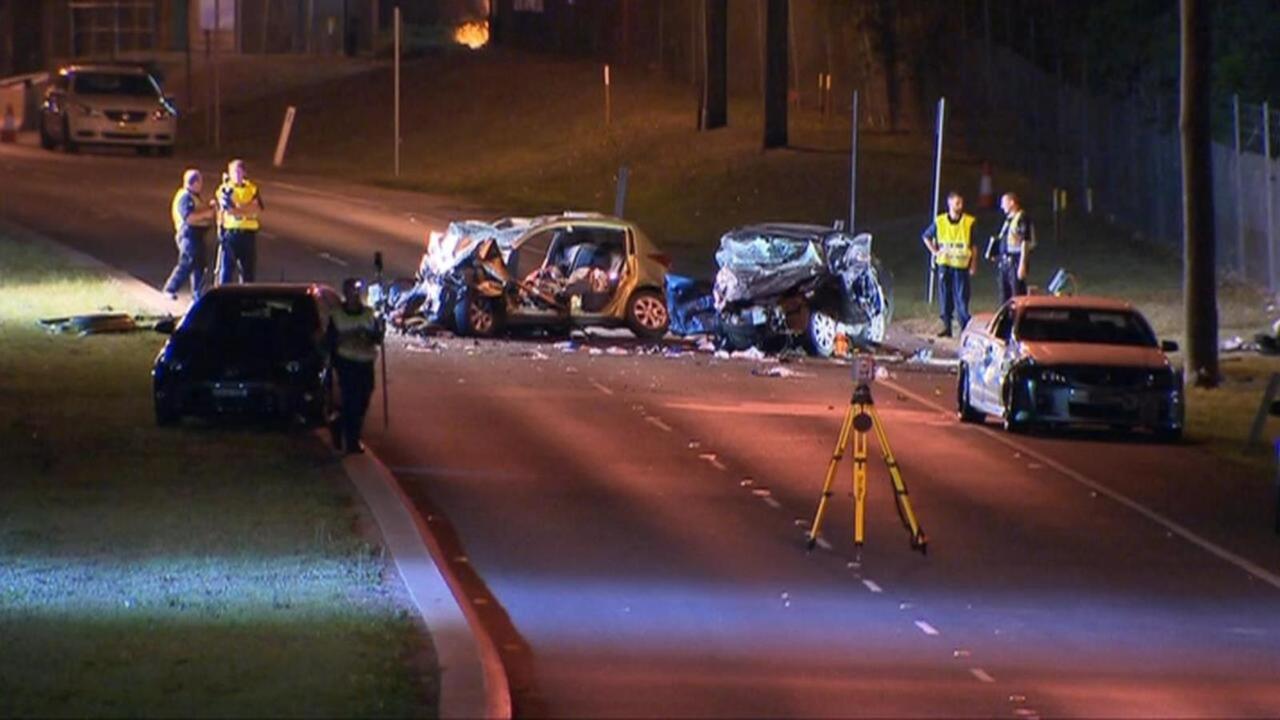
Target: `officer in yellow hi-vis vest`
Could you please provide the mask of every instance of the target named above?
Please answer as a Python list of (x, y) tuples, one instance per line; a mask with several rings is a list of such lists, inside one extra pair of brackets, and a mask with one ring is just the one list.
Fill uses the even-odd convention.
[(253, 283), (256, 277), (256, 236), (260, 226), (260, 216), (264, 206), (257, 184), (247, 179), (243, 160), (235, 159), (228, 164), (227, 177), (218, 189), (216, 198), (220, 214), (219, 284), (231, 283), (238, 269), (242, 282)]
[(970, 278), (976, 271), (976, 259), (972, 239), (972, 229), (975, 223), (973, 216), (963, 212), (964, 203), (963, 198), (957, 191), (951, 191), (947, 196), (947, 212), (937, 216), (935, 220), (922, 234), (922, 241), (934, 259), (938, 274), (942, 327), (937, 337), (952, 337), (951, 325), (953, 314), (959, 322), (960, 330), (964, 329), (970, 319), (969, 304), (971, 283)]
[(334, 443), (349, 453), (360, 453), (364, 451), (360, 439), (364, 419), (375, 384), (374, 365), (384, 333), (384, 328), (372, 310), (362, 302), (360, 280), (349, 278), (343, 282), (343, 302), (341, 307), (331, 315), (327, 335), (334, 366), (337, 372), (341, 396), (339, 431), (334, 433)]

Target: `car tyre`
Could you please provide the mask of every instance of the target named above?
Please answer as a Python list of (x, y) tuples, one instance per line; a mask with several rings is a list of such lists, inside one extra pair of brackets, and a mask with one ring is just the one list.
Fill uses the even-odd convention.
[(961, 364), (958, 371), (957, 384), (957, 397), (958, 417), (961, 422), (968, 423), (979, 423), (983, 421), (985, 415), (971, 406), (970, 399), (970, 391), (967, 365)]
[(835, 353), (838, 324), (836, 317), (825, 310), (814, 309), (810, 311), (806, 331), (806, 338), (808, 349), (814, 356), (826, 358), (831, 356)]
[(1019, 434), (1028, 432), (1030, 428), (1030, 423), (1024, 420), (1018, 420), (1018, 414), (1021, 403), (1021, 399), (1025, 394), (1025, 390), (1019, 391), (1017, 385), (1013, 385), (1006, 393), (1006, 400), (1002, 420), (1002, 427), (1006, 432)]
[(645, 340), (659, 340), (666, 335), (669, 327), (670, 317), (665, 298), (655, 290), (646, 288), (635, 291), (627, 302), (626, 319), (629, 329), (638, 337)]
[(454, 307), (454, 320), (456, 329), (461, 335), (480, 337), (493, 337), (501, 333), (504, 319), (498, 299), (478, 295), (472, 289), (462, 293)]
[(63, 148), (66, 153), (73, 154), (79, 152), (79, 144), (73, 140), (70, 127), (69, 120), (64, 117), (62, 129), (62, 142)]

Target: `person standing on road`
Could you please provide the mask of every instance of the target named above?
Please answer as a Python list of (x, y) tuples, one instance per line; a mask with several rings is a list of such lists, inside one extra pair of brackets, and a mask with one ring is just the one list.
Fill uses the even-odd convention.
[(932, 224), (922, 233), (922, 241), (932, 256), (938, 272), (942, 327), (937, 337), (952, 337), (951, 327), (953, 315), (958, 319), (961, 331), (969, 322), (970, 278), (976, 271), (976, 255), (973, 248), (972, 230), (976, 220), (973, 216), (963, 212), (964, 204), (963, 198), (956, 190), (947, 194), (947, 212), (937, 216)]
[(234, 159), (228, 165), (226, 180), (218, 189), (216, 198), (221, 215), (221, 228), (218, 284), (229, 284), (238, 270), (242, 282), (250, 283), (256, 280), (256, 236), (260, 226), (260, 214), (265, 208), (257, 185), (247, 179), (244, 163), (239, 159)]
[(343, 302), (341, 308), (332, 314), (327, 332), (329, 345), (340, 388), (341, 400), (339, 432), (335, 433), (335, 446), (340, 442), (347, 454), (364, 452), (361, 440), (362, 427), (375, 385), (374, 365), (384, 334), (384, 328), (371, 309), (363, 303), (361, 296), (361, 282), (354, 277), (343, 281)]
[(205, 236), (214, 216), (214, 210), (210, 207), (203, 207), (200, 195), (203, 186), (201, 173), (195, 169), (187, 169), (184, 173), (181, 187), (176, 191), (171, 202), (171, 216), (175, 231), (175, 239), (178, 251), (178, 260), (163, 288), (164, 293), (172, 300), (177, 300), (177, 291), (189, 277), (193, 302), (203, 293), (207, 263), (207, 257)]
[(999, 266), (997, 279), (999, 302), (1001, 306), (1015, 296), (1026, 295), (1028, 291), (1026, 280), (1029, 268), (1029, 255), (1035, 244), (1035, 236), (1034, 227), (1024, 211), (1016, 194), (1008, 191), (1001, 198), (1001, 209), (1006, 214), (1006, 219), (997, 238), (999, 245)]

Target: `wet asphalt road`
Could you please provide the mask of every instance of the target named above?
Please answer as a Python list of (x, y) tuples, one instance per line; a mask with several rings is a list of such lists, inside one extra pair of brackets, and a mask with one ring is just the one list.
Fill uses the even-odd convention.
[[(516, 709), (522, 715), (627, 716), (1277, 716), (1280, 706), (1280, 543), (1271, 532), (1270, 488), (1217, 465), (1196, 449), (1101, 435), (1010, 438), (993, 429), (959, 425), (949, 413), (953, 378), (895, 365), (874, 392), (930, 546), (927, 557), (911, 551), (893, 509), (890, 487), (873, 445), (866, 545), (853, 548), (847, 459), (818, 549), (807, 554), (803, 540), (850, 390), (845, 366), (813, 362), (788, 363), (793, 377), (768, 377), (770, 363), (717, 359), (705, 354), (649, 355), (634, 341), (596, 336), (572, 352), (539, 340), (476, 343), (452, 338), (393, 338), (390, 351), (391, 425), (384, 431), (376, 397), (367, 439), (430, 517), (509, 667)], [(16, 221), (160, 284), (174, 259), (165, 212), (182, 165), (176, 160), (90, 155), (72, 157), (0, 147), (0, 217)], [(457, 203), (372, 189), (343, 201), (334, 182), (265, 176), (268, 232), (261, 246), (263, 278), (338, 280), (380, 248), (394, 270), (407, 274), (416, 263), (424, 228), (459, 211)]]

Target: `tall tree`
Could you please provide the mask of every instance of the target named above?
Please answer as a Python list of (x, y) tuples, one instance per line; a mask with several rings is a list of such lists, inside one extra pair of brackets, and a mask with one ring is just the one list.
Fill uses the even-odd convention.
[(728, 0), (705, 0), (705, 79), (703, 105), (704, 109), (703, 128), (708, 130), (723, 127), (727, 124), (728, 16)]
[(1181, 95), (1180, 124), (1183, 190), (1185, 345), (1185, 370), (1190, 381), (1200, 387), (1215, 387), (1218, 383), (1218, 327), (1215, 278), (1216, 274), (1210, 121), (1210, 66), (1211, 34), (1210, 9), (1206, 0), (1181, 0)]
[(785, 147), (788, 143), (788, 66), (789, 0), (767, 0), (766, 15), (764, 118), (764, 148)]

